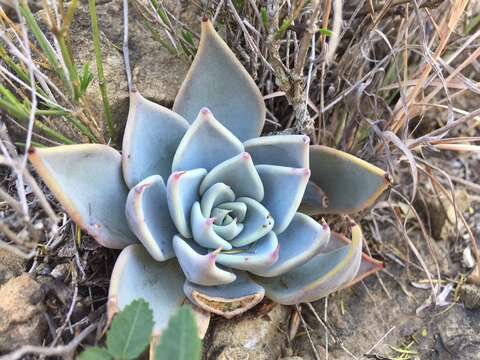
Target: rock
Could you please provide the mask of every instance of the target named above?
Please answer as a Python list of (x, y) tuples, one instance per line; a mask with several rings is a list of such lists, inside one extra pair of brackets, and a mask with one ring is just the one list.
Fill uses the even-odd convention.
[(4, 284), (5, 282), (14, 277), (19, 275), (25, 271), (25, 267), (26, 263), (25, 259), (22, 258), (6, 250), (0, 249), (0, 285)]
[(460, 290), (460, 295), (465, 308), (472, 310), (475, 310), (480, 309), (480, 286), (471, 284), (463, 284)]
[(213, 331), (210, 338), (210, 343), (207, 348), (206, 358), (213, 360), (243, 360), (247, 359), (264, 360), (278, 359), (282, 355), (282, 351), (286, 344), (286, 333), (280, 330), (286, 326), (290, 311), (288, 307), (277, 305), (267, 314), (262, 316), (256, 315), (254, 310), (244, 315), (237, 319), (230, 320), (220, 319), (214, 323), (212, 327)]
[[(455, 306), (439, 318), (435, 325), (440, 336), (441, 342), (443, 349), (438, 352), (444, 356), (439, 359), (477, 360), (480, 360), (480, 317), (478, 312), (470, 314), (463, 311), (462, 306)], [(449, 354), (454, 355), (452, 358), (445, 355), (444, 351)]]
[(41, 345), (47, 325), (44, 315), (45, 308), (42, 302), (43, 292), (39, 284), (32, 279), (26, 274), (11, 279), (0, 288), (0, 352), (7, 352), (18, 348), (25, 344)]

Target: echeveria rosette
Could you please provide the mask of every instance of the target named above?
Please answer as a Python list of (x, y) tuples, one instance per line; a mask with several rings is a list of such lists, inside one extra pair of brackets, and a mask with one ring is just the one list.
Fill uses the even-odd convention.
[(121, 154), (107, 145), (89, 144), (63, 146), (30, 150), (31, 163), (75, 222), (104, 246), (122, 250), (114, 267), (110, 288), (108, 309), (110, 316), (136, 298), (146, 298), (154, 312), (156, 333), (164, 328), (171, 313), (187, 298), (201, 309), (230, 318), (247, 310), (262, 300), (264, 296), (283, 304), (293, 304), (316, 300), (375, 270), (374, 263), (362, 254), (362, 235), (359, 227), (353, 223), (351, 240), (331, 232), (325, 221), (318, 222), (307, 215), (327, 213), (350, 213), (368, 207), (389, 184), (383, 171), (351, 155), (324, 146), (310, 146), (308, 137), (301, 135), (260, 136), (265, 118), (265, 108), (260, 92), (251, 78), (208, 21), (204, 21), (197, 55), (176, 99), (173, 111), (145, 99), (136, 90), (131, 93), (130, 108)]

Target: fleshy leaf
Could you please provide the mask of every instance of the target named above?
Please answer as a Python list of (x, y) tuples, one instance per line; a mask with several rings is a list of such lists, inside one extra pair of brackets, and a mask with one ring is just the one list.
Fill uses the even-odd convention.
[(176, 259), (172, 259), (162, 262), (158, 262), (153, 259), (139, 243), (135, 245), (130, 245), (121, 252), (115, 264), (112, 274), (108, 299), (108, 316), (110, 320), (116, 312), (117, 313), (134, 300), (142, 298), (148, 302), (154, 313), (154, 335), (158, 335), (166, 326), (170, 317), (184, 300), (184, 294), (182, 290), (182, 285), (185, 280), (183, 272)]
[(316, 204), (322, 204), (321, 199), (315, 200), (306, 198), (306, 203), (302, 205), (302, 210), (306, 205), (311, 209), (307, 210), (309, 214), (321, 214), (328, 213), (332, 214), (357, 212), (371, 205), (383, 192), (390, 184), (388, 176), (383, 170), (360, 159), (350, 154), (331, 148), (324, 146), (316, 145), (310, 147), (310, 168), (312, 172), (311, 179), (318, 187), (324, 191), (328, 198), (328, 206), (315, 208)]
[(271, 136), (264, 136), (248, 140), (244, 142), (245, 151), (249, 152), (253, 159), (253, 162), (257, 165), (264, 164), (298, 168), (309, 168), (309, 144), (310, 140), (308, 136), (302, 135), (275, 135)]
[(299, 210), (303, 213), (309, 215), (313, 215), (318, 213), (318, 209), (326, 209), (329, 205), (329, 201), (327, 196), (323, 190), (317, 185), (313, 182), (309, 181), (306, 188)]
[(137, 240), (128, 227), (125, 215), (125, 203), (128, 191), (123, 179), (121, 167), (121, 155), (114, 149), (106, 145), (90, 144), (70, 145), (29, 150), (29, 159), (37, 172), (74, 221), (102, 245), (109, 248), (121, 249), (130, 244), (135, 244)]
[(208, 172), (217, 165), (224, 161), (237, 155), (244, 151), (243, 144), (231, 132), (215, 119), (209, 109), (202, 107), (197, 117), (185, 134), (180, 143), (173, 158), (172, 167), (172, 171), (189, 170), (197, 168), (205, 168)]
[(195, 250), (192, 246), (180, 237), (176, 235), (173, 239), (173, 245), (175, 253), (187, 279), (189, 281), (196, 284), (208, 286), (228, 284), (235, 281), (236, 277), (233, 273), (223, 270), (216, 266), (216, 259), (218, 255), (217, 251), (206, 254), (201, 254)]
[(236, 197), (249, 197), (259, 201), (263, 200), (264, 192), (263, 185), (253, 163), (251, 156), (246, 151), (238, 155), (219, 164), (208, 173), (200, 185), (200, 193), (202, 194), (215, 183), (224, 183), (231, 187)]
[(254, 280), (265, 288), (266, 296), (272, 300), (281, 304), (289, 305), (315, 301), (323, 297), (340, 288), (354, 278), (359, 269), (362, 256), (362, 235), (359, 225), (352, 226), (352, 240), (351, 244), (323, 253), (319, 253), (303, 265), (292, 270), (280, 276), (268, 278), (255, 276)]
[(201, 40), (195, 58), (175, 100), (173, 110), (192, 123), (199, 110), (204, 106), (209, 107), (222, 123), (238, 138), (243, 141), (260, 135), (265, 119), (265, 106), (261, 94), (253, 80), (215, 30), (210, 21), (206, 20), (202, 24)]
[(231, 212), (229, 213), (240, 222), (243, 222), (246, 216), (247, 208), (246, 204), (241, 202), (226, 202), (224, 203), (219, 205), (218, 208), (221, 209), (225, 209)]
[(173, 158), (179, 143), (189, 126), (188, 122), (178, 114), (164, 107), (154, 103), (142, 97), (138, 91), (132, 91), (130, 97), (130, 108), (122, 144), (122, 164), (125, 183), (131, 188), (150, 175), (161, 175), (163, 179), (167, 179), (171, 172)]
[(246, 272), (236, 271), (237, 278), (234, 282), (226, 285), (218, 286), (200, 286), (187, 281), (184, 283), (184, 291), (186, 295), (193, 303), (207, 311), (221, 315), (228, 319), (240, 314), (248, 310), (257, 304), (263, 299), (265, 292), (263, 288), (251, 280)]
[[(361, 281), (367, 277), (385, 268), (382, 262), (371, 257), (364, 253), (362, 253), (362, 257), (360, 267), (358, 272), (354, 279), (349, 282), (344, 284), (341, 288), (348, 288)], [(332, 232), (331, 239), (328, 245), (330, 249), (341, 247), (345, 245), (349, 245), (352, 241), (340, 233)]]
[(275, 222), (268, 210), (260, 203), (252, 199), (243, 197), (245, 198), (238, 198), (237, 200), (244, 203), (247, 207), (246, 216), (243, 222), (244, 227), (241, 233), (236, 238), (231, 241), (231, 244), (236, 247), (241, 247), (250, 244), (266, 235), (273, 227)]
[(203, 195), (200, 201), (200, 205), (202, 213), (204, 217), (209, 217), (212, 215), (212, 211), (214, 207), (220, 204), (233, 201), (235, 199), (235, 195), (230, 187), (222, 183), (216, 183), (207, 190)]
[(163, 261), (175, 256), (172, 246), (172, 238), (178, 232), (170, 217), (167, 200), (166, 187), (160, 175), (153, 175), (145, 179), (131, 189), (127, 198), (126, 207), (126, 214), (128, 223), (130, 228), (153, 258), (158, 261)]
[(231, 253), (225, 252), (220, 253), (217, 257), (217, 263), (233, 268), (233, 269), (244, 270), (255, 273), (264, 271), (277, 261), (279, 254), (279, 249), (277, 237), (273, 231), (271, 231), (262, 238), (252, 244), (247, 248), (235, 250)]
[(237, 223), (237, 219), (233, 219), (231, 222), (225, 225), (218, 225), (214, 224), (213, 226), (215, 233), (216, 233), (224, 239), (228, 241), (229, 241), (236, 237), (243, 229), (243, 224), (239, 223)]
[(257, 165), (256, 167), (265, 189), (265, 195), (262, 203), (271, 213), (275, 221), (273, 231), (278, 235), (286, 229), (297, 211), (303, 197), (308, 180), (310, 176), (310, 170), (306, 168), (294, 168), (272, 165)]
[(206, 218), (202, 213), (200, 205), (197, 201), (192, 207), (191, 212), (191, 226), (193, 237), (196, 243), (204, 247), (212, 249), (216, 249), (221, 248), (225, 250), (229, 250), (232, 248), (231, 244), (221, 237), (215, 232), (214, 225), (214, 218)]
[(178, 231), (183, 237), (188, 238), (192, 237), (190, 226), (190, 214), (192, 205), (199, 200), (199, 191), (198, 191), (200, 184), (207, 172), (205, 169), (196, 169), (188, 171), (183, 171), (172, 173), (168, 179), (167, 184), (167, 198), (170, 216)]
[(321, 224), (306, 215), (297, 212), (285, 231), (278, 235), (279, 249), (279, 257), (277, 261), (269, 267), (259, 270), (251, 270), (252, 273), (264, 277), (274, 277), (288, 272), (304, 264), (319, 252), (319, 250), (329, 242), (330, 236), (330, 230), (328, 226), (325, 222)]

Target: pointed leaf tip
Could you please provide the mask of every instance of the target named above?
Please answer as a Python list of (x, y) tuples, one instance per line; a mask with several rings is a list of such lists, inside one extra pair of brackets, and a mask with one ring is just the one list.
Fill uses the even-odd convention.
[(83, 144), (79, 145), (69, 145), (46, 148), (34, 148), (29, 154), (29, 159), (35, 170), (75, 222), (103, 246), (120, 249), (137, 242), (136, 238), (129, 230), (125, 215), (125, 204), (128, 191), (123, 179), (121, 169), (121, 156), (117, 151), (107, 145), (91, 144)]
[(260, 91), (248, 73), (215, 30), (211, 22), (207, 20), (203, 21), (200, 41), (195, 58), (178, 94), (174, 104), (173, 110), (184, 117), (192, 124), (201, 107), (206, 106), (212, 111), (220, 122), (224, 125), (237, 137), (243, 141), (258, 136), (261, 132), (265, 119), (266, 110)]
[(126, 183), (131, 188), (148, 176), (159, 174), (166, 180), (170, 174), (173, 158), (177, 147), (189, 126), (188, 122), (179, 115), (168, 109), (146, 99), (137, 90), (130, 93), (130, 107), (122, 145), (122, 168)]

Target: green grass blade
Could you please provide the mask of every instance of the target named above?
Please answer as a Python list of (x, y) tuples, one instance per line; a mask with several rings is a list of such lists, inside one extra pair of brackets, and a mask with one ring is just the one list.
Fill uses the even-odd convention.
[(94, 47), (98, 76), (99, 84), (103, 105), (105, 116), (106, 118), (109, 135), (111, 139), (115, 139), (115, 131), (113, 122), (110, 110), (110, 106), (107, 94), (106, 82), (105, 79), (103, 69), (102, 57), (100, 45), (100, 37), (97, 17), (96, 10), (95, 0), (89, 0), (89, 11), (91, 19)]

